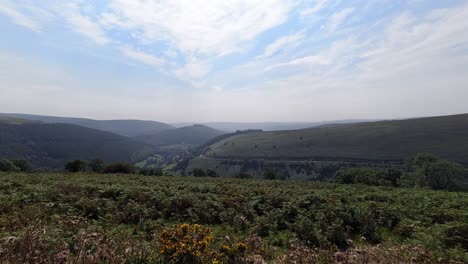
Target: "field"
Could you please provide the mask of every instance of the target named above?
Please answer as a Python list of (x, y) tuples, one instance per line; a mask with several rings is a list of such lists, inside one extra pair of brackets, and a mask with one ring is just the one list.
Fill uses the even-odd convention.
[(367, 262), (394, 263), (462, 263), (468, 261), (468, 193), (459, 193), (418, 189), (390, 188), (295, 181), (248, 180), (225, 178), (157, 177), (130, 175), (68, 174), (37, 174), (3, 173), (0, 177), (0, 263), (260, 263), (264, 260), (270, 263), (360, 263)]

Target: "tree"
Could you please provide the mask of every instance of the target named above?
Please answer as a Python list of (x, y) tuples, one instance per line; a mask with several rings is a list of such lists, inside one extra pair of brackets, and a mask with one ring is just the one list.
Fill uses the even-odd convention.
[(211, 177), (215, 178), (219, 176), (217, 175), (216, 171), (208, 169), (206, 173), (207, 177)]
[(131, 174), (135, 173), (135, 168), (133, 164), (125, 162), (114, 162), (104, 167), (103, 173), (110, 174), (116, 174), (120, 173), (125, 174)]
[(147, 168), (140, 170), (140, 172), (138, 172), (142, 175), (149, 176), (162, 176), (163, 174), (163, 172), (161, 168)]
[(81, 160), (75, 160), (73, 161), (67, 162), (65, 166), (65, 170), (69, 172), (82, 172), (86, 171), (86, 165), (87, 165), (85, 161)]
[(32, 166), (25, 160), (14, 160), (12, 161), (15, 167), (17, 167), (20, 171), (25, 172), (31, 172), (32, 170)]
[(4, 159), (0, 159), (0, 171), (5, 172), (15, 172), (20, 171), (20, 169), (14, 165), (14, 163), (9, 160)]
[(204, 170), (200, 168), (196, 168), (192, 170), (192, 175), (195, 177), (206, 177), (206, 174)]
[(263, 174), (263, 178), (267, 180), (275, 180), (276, 178), (276, 174), (273, 170), (269, 169), (265, 169), (264, 173)]
[(97, 173), (102, 173), (104, 169), (104, 161), (100, 159), (95, 159), (90, 161), (89, 160), (88, 166), (91, 171)]
[(445, 160), (439, 160), (435, 162), (430, 164), (426, 168), (424, 178), (424, 184), (432, 189), (439, 190), (448, 190), (453, 191), (458, 189), (462, 183), (464, 179), (465, 171), (463, 166), (457, 163)]
[(410, 172), (404, 175), (403, 181), (406, 186), (413, 186), (428, 187), (437, 190), (457, 190), (463, 185), (464, 179), (466, 173), (464, 167), (458, 163), (446, 160), (442, 160), (428, 154), (418, 154), (408, 160), (407, 166), (408, 166)]

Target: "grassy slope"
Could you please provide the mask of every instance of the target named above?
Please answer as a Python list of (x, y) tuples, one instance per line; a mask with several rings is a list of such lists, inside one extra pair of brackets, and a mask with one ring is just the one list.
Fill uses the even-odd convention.
[(15, 159), (25, 159), (37, 166), (44, 167), (61, 168), (65, 161), (73, 159), (86, 159), (101, 158), (107, 161), (134, 161), (143, 158), (153, 149), (149, 146), (126, 137), (121, 136), (107, 132), (68, 124), (58, 124), (28, 123), (19, 125), (5, 124), (0, 124), (0, 157)]
[(161, 131), (156, 133), (152, 133), (136, 137), (137, 140), (156, 146), (172, 145), (179, 144), (199, 145), (205, 143), (207, 141), (225, 133), (225, 132), (206, 126), (202, 125), (195, 125), (193, 126), (185, 127), (169, 130)]
[(432, 153), (440, 157), (455, 160), (468, 165), (468, 114), (451, 116), (392, 121), (387, 121), (330, 126), (291, 131), (261, 132), (235, 136), (213, 144), (207, 154), (220, 157), (231, 157), (250, 158), (255, 157), (278, 158), (311, 158), (315, 157), (367, 159), (372, 160), (398, 160), (405, 159), (418, 152), (427, 152)]

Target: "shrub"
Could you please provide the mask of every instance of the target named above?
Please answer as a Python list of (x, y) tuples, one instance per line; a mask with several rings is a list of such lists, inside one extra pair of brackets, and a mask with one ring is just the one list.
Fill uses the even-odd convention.
[(244, 172), (240, 172), (240, 173), (234, 176), (234, 178), (243, 179), (251, 179), (253, 178), (252, 175), (249, 174)]
[(406, 186), (414, 187), (415, 186), (428, 187), (435, 190), (446, 190), (455, 191), (462, 188), (466, 172), (463, 166), (458, 163), (446, 160), (440, 160), (428, 154), (418, 154), (411, 158), (407, 163), (410, 172), (405, 175), (403, 180)]
[(188, 224), (182, 224), (178, 226), (174, 226), (173, 229), (163, 229), (160, 234), (159, 239), (160, 254), (164, 257), (167, 262), (178, 263), (203, 263), (203, 260), (210, 258), (210, 244), (213, 239), (210, 235), (212, 229), (208, 228), (204, 228), (197, 224), (192, 225)]
[(0, 171), (7, 172), (13, 172), (20, 171), (20, 169), (14, 165), (14, 163), (8, 160), (4, 159), (0, 159)]
[(217, 174), (216, 171), (210, 170), (208, 169), (206, 173), (207, 177), (211, 177), (215, 178), (219, 176)]
[(200, 168), (196, 168), (192, 170), (192, 175), (195, 177), (206, 177), (206, 174), (204, 170)]
[(114, 162), (104, 167), (103, 173), (108, 174), (116, 174), (120, 173), (125, 174), (131, 174), (135, 172), (135, 170), (134, 165), (129, 163), (123, 162)]
[(82, 160), (75, 160), (73, 161), (67, 162), (65, 166), (65, 170), (69, 172), (82, 172), (86, 171), (86, 162)]
[(104, 164), (103, 160), (99, 159), (96, 159), (89, 161), (88, 166), (91, 171), (97, 173), (102, 173), (104, 169)]
[(276, 177), (276, 173), (272, 170), (270, 169), (266, 169), (263, 174), (263, 178), (269, 180), (274, 180), (278, 177)]
[(147, 168), (139, 171), (139, 172), (141, 175), (150, 176), (162, 176), (163, 174), (163, 172), (161, 168)]
[(17, 167), (20, 171), (25, 172), (31, 172), (32, 170), (32, 166), (25, 160), (14, 160), (12, 161), (15, 167)]

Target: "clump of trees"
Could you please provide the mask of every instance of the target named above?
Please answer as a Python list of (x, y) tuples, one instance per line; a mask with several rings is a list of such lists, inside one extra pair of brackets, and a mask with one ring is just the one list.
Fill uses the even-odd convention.
[(338, 171), (334, 178), (334, 182), (345, 184), (361, 184), (377, 186), (408, 187), (424, 187), (436, 190), (445, 190), (454, 191), (466, 189), (467, 176), (467, 172), (461, 164), (451, 161), (439, 159), (429, 154), (417, 154), (407, 161), (405, 170), (391, 169), (355, 168), (348, 168)]
[(5, 172), (31, 172), (32, 170), (32, 166), (25, 160), (16, 160), (0, 159), (0, 171)]

